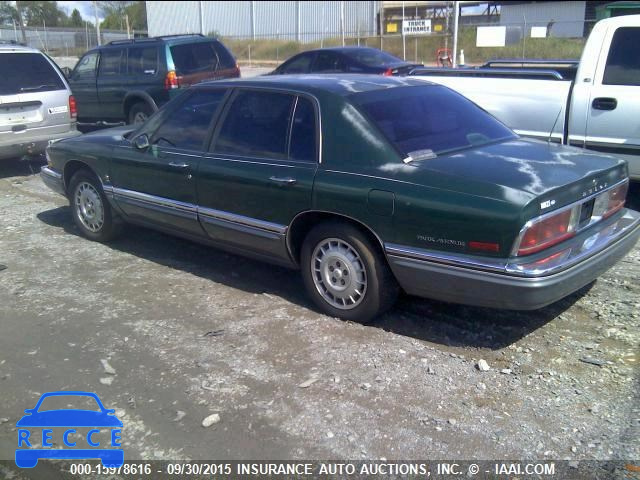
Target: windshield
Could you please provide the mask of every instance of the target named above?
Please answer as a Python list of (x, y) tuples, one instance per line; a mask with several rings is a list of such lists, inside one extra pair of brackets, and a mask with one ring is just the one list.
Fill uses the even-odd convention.
[(479, 146), (517, 137), (513, 132), (493, 117), (464, 97), (444, 87), (435, 85), (401, 87), (354, 94), (350, 97), (368, 116), (384, 134), (391, 143), (406, 157), (406, 161), (425, 160), (460, 149)]
[(0, 95), (7, 95), (58, 90), (64, 90), (65, 86), (58, 74), (44, 56), (38, 53), (5, 53), (0, 55), (2, 68), (2, 73), (0, 76)]
[(356, 49), (344, 51), (342, 52), (350, 58), (364, 65), (371, 67), (380, 67), (392, 64), (404, 63), (404, 61), (383, 51), (367, 48), (362, 48), (360, 49)]

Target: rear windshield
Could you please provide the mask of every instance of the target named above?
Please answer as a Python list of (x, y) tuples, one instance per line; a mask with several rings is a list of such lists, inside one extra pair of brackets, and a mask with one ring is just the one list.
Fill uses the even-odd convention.
[(413, 160), (427, 160), (439, 155), (471, 147), (475, 147), (517, 137), (512, 131), (483, 110), (462, 96), (444, 87), (432, 85), (393, 88), (355, 94), (350, 97), (369, 117), (400, 152)]
[(0, 55), (0, 63), (2, 66), (2, 72), (0, 75), (0, 95), (9, 95), (23, 93), (62, 90), (66, 88), (60, 77), (53, 67), (42, 54), (36, 53), (6, 53)]
[(213, 41), (208, 43), (198, 43), (175, 45), (170, 48), (176, 72), (183, 75), (232, 68), (236, 65), (233, 58), (223, 46)]
[(386, 66), (390, 64), (404, 63), (404, 61), (385, 52), (373, 49), (363, 48), (362, 49), (358, 49), (343, 51), (345, 55), (359, 63), (371, 67), (377, 67)]

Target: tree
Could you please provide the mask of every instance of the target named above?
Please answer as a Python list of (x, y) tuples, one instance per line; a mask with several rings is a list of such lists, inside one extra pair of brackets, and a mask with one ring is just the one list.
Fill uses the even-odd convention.
[(18, 9), (22, 10), (22, 17), (27, 26), (42, 26), (44, 22), (48, 26), (54, 27), (62, 25), (66, 22), (67, 16), (63, 11), (59, 9), (56, 1), (22, 1), (17, 3), (16, 1)]
[(100, 24), (102, 28), (109, 29), (126, 30), (126, 21), (125, 17), (128, 17), (129, 25), (132, 30), (146, 30), (146, 9), (144, 1), (100, 1), (98, 4), (104, 17), (104, 21)]
[(84, 21), (78, 9), (74, 9), (69, 19), (69, 26), (74, 27), (83, 27), (84, 25)]
[(14, 22), (19, 23), (19, 18), (17, 9), (8, 1), (0, 1), (0, 24), (7, 25), (13, 25)]

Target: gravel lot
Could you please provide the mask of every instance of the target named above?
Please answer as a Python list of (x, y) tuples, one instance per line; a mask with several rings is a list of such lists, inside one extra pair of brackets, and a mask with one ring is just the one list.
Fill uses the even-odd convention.
[[(452, 459), (640, 459), (639, 335), (640, 317), (640, 246), (592, 286), (541, 311), (522, 313), (458, 306), (405, 296), (392, 311), (369, 325), (345, 322), (318, 314), (306, 297), (298, 274), (147, 230), (129, 226), (122, 238), (106, 246), (83, 239), (73, 224), (66, 200), (49, 191), (24, 163), (4, 162), (0, 169), (0, 262), (8, 267), (0, 273), (0, 459), (12, 459), (16, 441), (15, 421), (47, 390), (83, 390), (95, 392), (123, 421), (125, 459)], [(217, 412), (221, 421), (205, 429), (202, 420)], [(489, 363), (488, 372), (476, 368), (480, 359)], [(102, 361), (106, 359), (115, 372), (108, 373)]]

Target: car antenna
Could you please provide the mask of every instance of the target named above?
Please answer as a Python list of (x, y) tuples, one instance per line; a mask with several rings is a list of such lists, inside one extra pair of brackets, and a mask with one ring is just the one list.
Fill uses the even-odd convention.
[(548, 139), (548, 143), (551, 143), (551, 139), (556, 125), (561, 113), (562, 113), (563, 109), (563, 107), (561, 107), (557, 115), (551, 130)]

